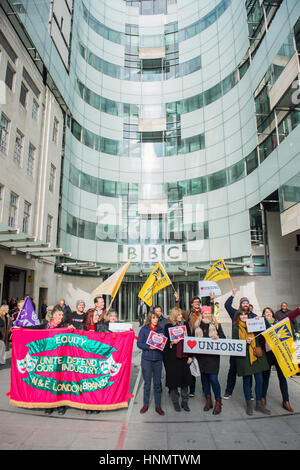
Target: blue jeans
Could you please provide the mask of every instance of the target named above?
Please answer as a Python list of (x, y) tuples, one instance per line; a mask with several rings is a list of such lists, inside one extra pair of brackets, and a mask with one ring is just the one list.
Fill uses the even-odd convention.
[(221, 398), (221, 388), (218, 379), (218, 374), (209, 374), (201, 373), (201, 378), (203, 389), (205, 395), (211, 395), (211, 387), (212, 387), (215, 397), (215, 399), (220, 398)]
[(144, 379), (144, 393), (143, 402), (144, 406), (149, 406), (150, 398), (152, 377), (153, 377), (154, 399), (155, 403), (155, 407), (161, 407), (161, 386), (162, 364), (162, 360), (154, 361), (142, 359), (141, 363), (143, 379)]
[[(255, 380), (255, 391), (256, 399), (257, 401), (261, 401), (262, 397), (263, 379), (262, 371), (258, 373), (254, 374)], [(251, 400), (251, 387), (252, 375), (247, 375), (249, 376), (243, 376), (243, 387), (244, 395), (246, 400)]]
[(236, 357), (232, 356), (230, 358), (230, 367), (228, 373), (227, 379), (227, 383), (225, 393), (232, 395), (234, 389), (236, 384), (236, 378), (237, 374), (236, 365)]
[[(231, 355), (230, 360), (230, 367), (228, 372), (227, 381), (225, 392), (231, 395), (232, 395), (234, 389), (236, 384), (237, 374), (236, 361), (236, 357)], [(250, 376), (250, 387), (252, 390), (252, 376)]]

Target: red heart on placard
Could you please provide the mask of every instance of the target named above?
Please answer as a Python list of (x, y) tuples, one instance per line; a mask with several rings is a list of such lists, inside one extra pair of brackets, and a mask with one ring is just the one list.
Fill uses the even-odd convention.
[(201, 287), (201, 290), (205, 289), (203, 288), (205, 287)]
[(196, 346), (197, 342), (194, 340), (189, 340), (188, 339), (187, 344), (190, 348), (191, 349), (192, 349)]

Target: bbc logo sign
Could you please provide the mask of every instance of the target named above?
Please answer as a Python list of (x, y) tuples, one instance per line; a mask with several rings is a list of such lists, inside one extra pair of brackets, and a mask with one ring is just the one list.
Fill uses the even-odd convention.
[(177, 262), (182, 260), (182, 245), (176, 244), (169, 244), (167, 245), (143, 245), (145, 246), (137, 245), (123, 245), (123, 257), (122, 261), (127, 261), (132, 255), (131, 262), (158, 262), (162, 261), (169, 262)]

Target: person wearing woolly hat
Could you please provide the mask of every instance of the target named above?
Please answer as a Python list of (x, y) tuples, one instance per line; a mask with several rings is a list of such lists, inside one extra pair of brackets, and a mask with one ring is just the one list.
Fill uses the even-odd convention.
[(250, 306), (250, 303), (248, 298), (246, 297), (242, 297), (240, 300), (240, 307), (246, 308)]
[[(231, 356), (229, 361), (230, 365), (227, 377), (227, 382), (225, 390), (224, 399), (229, 399), (232, 395), (233, 391), (235, 387), (237, 374), (236, 365), (236, 356)], [(237, 309), (232, 306), (235, 295), (236, 295), (237, 289), (233, 287), (232, 294), (226, 301), (224, 306), (230, 317), (233, 322)], [(249, 312), (249, 318), (253, 318), (257, 316), (254, 312), (250, 311), (250, 306), (248, 297), (242, 296), (239, 302), (239, 306), (245, 311)]]
[[(189, 325), (192, 337), (194, 334), (194, 325), (196, 320), (198, 319), (201, 312), (200, 307), (201, 309), (201, 298), (198, 296), (194, 296), (190, 302), (190, 310), (182, 310), (183, 318)], [(190, 392), (189, 396), (194, 398), (195, 394), (196, 382), (196, 377), (192, 377), (193, 384), (190, 387)], [(176, 292), (174, 292), (175, 300), (175, 307), (180, 308), (179, 301), (179, 294)], [(214, 298), (211, 294), (210, 299), (210, 303), (213, 313), (214, 309)]]
[[(215, 405), (213, 410), (213, 414), (219, 414), (222, 410), (221, 389), (218, 377), (220, 362), (220, 355), (204, 354), (198, 354), (197, 357), (201, 374), (201, 380), (206, 400), (204, 411), (208, 411), (213, 407), (211, 393), (211, 388), (213, 389), (215, 400)], [(226, 338), (221, 325), (219, 324), (213, 316), (211, 307), (207, 306), (202, 306), (199, 317), (195, 322), (194, 327), (194, 335), (197, 337), (204, 337), (213, 339), (222, 338)]]

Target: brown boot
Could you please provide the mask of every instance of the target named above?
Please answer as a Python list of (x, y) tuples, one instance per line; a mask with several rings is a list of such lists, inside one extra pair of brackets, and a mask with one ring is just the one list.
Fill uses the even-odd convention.
[(214, 415), (221, 413), (222, 409), (222, 400), (219, 398), (217, 399), (216, 400), (213, 412)]
[(291, 406), (289, 402), (282, 402), (282, 404), (283, 408), (290, 412), (294, 412), (294, 411)]
[(266, 406), (266, 398), (261, 398), (261, 402), (263, 406)]
[(205, 411), (209, 411), (212, 407), (213, 409), (212, 398), (211, 400), (211, 395), (205, 395), (206, 401), (205, 405), (203, 409)]

